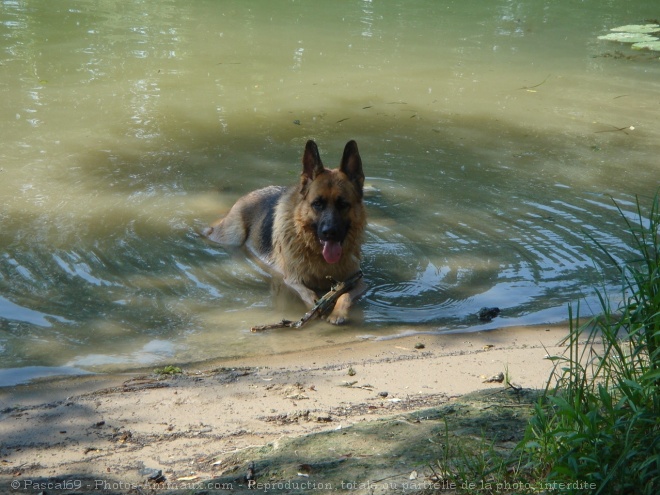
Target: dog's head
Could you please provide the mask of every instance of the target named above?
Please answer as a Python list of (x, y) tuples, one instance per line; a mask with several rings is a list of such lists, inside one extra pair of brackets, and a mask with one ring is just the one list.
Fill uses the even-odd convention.
[(330, 170), (323, 167), (317, 146), (311, 139), (306, 145), (302, 161), (301, 187), (302, 203), (298, 213), (307, 231), (314, 234), (319, 250), (327, 263), (336, 263), (340, 261), (343, 251), (343, 245), (354, 228), (364, 228), (364, 211), (362, 203), (364, 179), (361, 160), (356, 142), (351, 140), (346, 144), (339, 168)]

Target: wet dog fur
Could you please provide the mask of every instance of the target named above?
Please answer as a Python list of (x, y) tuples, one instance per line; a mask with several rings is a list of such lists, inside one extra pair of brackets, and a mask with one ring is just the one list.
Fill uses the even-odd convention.
[[(260, 258), (282, 275), (284, 282), (296, 292), (307, 305), (313, 306), (318, 295), (330, 289), (332, 280), (344, 281), (360, 269), (361, 247), (366, 226), (366, 215), (363, 199), (364, 174), (356, 141), (350, 141), (346, 144), (338, 169), (327, 169), (323, 166), (316, 143), (310, 139), (306, 145), (302, 160), (302, 171), (299, 184), (291, 187), (271, 186), (248, 193), (237, 201), (226, 216), (206, 229), (203, 234), (213, 241), (226, 246), (246, 246)], [(350, 305), (367, 289), (361, 279), (351, 291), (341, 296), (327, 320), (335, 325), (347, 322)]]

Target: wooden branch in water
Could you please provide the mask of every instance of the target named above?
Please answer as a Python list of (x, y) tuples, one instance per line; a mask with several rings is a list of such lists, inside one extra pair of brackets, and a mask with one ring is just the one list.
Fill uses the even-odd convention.
[(284, 319), (277, 323), (254, 326), (251, 329), (252, 332), (258, 332), (280, 328), (300, 328), (315, 316), (321, 317), (330, 312), (331, 312), (340, 296), (350, 291), (363, 276), (363, 272), (361, 270), (345, 281), (336, 283), (332, 286), (331, 290), (318, 300), (309, 312), (308, 312), (300, 319), (296, 321), (288, 320)]
[(517, 89), (522, 90), (530, 90), (534, 88), (536, 88), (542, 85), (548, 80), (551, 75), (550, 73), (542, 82), (532, 86), (524, 86)]
[(617, 127), (610, 124), (609, 125), (613, 128), (611, 129), (596, 131), (593, 132), (595, 133), (616, 132), (622, 131), (626, 134), (628, 134), (624, 131), (629, 130), (634, 130), (634, 126)]
[(251, 329), (252, 332), (258, 332), (275, 329), (282, 328), (289, 328), (293, 327), (297, 323), (291, 320), (283, 319), (277, 323), (254, 326)]

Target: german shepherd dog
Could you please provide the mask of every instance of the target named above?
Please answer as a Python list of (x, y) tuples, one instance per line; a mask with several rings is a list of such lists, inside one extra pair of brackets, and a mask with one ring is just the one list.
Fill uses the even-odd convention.
[[(306, 304), (312, 307), (319, 293), (329, 290), (333, 280), (343, 281), (360, 271), (361, 246), (366, 225), (366, 214), (363, 199), (364, 175), (356, 141), (350, 141), (346, 144), (339, 168), (330, 170), (323, 166), (316, 143), (310, 139), (306, 144), (302, 160), (302, 171), (299, 184), (291, 187), (271, 186), (248, 193), (237, 201), (226, 216), (205, 229), (204, 235), (211, 240), (225, 246), (246, 246), (260, 258), (282, 275), (284, 282), (298, 294)], [(364, 293), (366, 288), (361, 278), (354, 288), (340, 297), (327, 320), (335, 325), (346, 323), (351, 302)]]

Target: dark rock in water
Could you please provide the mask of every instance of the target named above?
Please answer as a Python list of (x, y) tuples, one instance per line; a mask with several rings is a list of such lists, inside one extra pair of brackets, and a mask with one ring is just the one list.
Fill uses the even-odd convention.
[(493, 307), (489, 308), (487, 307), (483, 307), (478, 311), (477, 315), (480, 321), (488, 322), (499, 315), (501, 311), (498, 307)]

